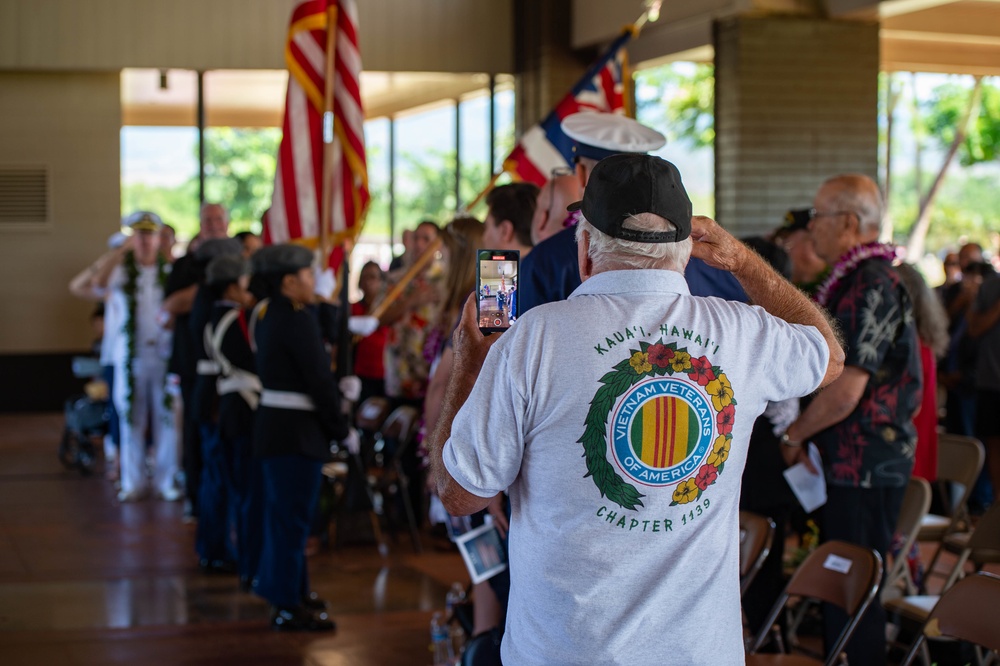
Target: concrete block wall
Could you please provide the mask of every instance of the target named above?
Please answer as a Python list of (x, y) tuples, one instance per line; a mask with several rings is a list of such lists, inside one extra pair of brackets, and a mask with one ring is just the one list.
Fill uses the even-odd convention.
[(810, 206), (817, 187), (826, 177), (845, 172), (858, 172), (877, 177), (879, 37), (878, 24), (789, 17), (736, 17), (718, 21), (715, 26), (715, 126), (716, 214), (719, 221), (739, 236), (768, 232), (780, 224), (784, 214), (789, 208)]

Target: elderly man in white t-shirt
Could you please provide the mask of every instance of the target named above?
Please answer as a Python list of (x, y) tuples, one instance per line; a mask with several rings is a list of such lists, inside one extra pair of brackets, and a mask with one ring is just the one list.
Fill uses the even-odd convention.
[[(670, 162), (648, 155), (616, 155), (598, 163), (579, 206), (584, 216), (577, 233), (582, 284), (566, 301), (542, 305), (524, 314), (506, 334), (485, 337), (477, 330), (474, 303), (470, 298), (455, 336), (455, 364), (439, 425), (429, 440), (438, 492), (450, 513), (461, 515), (480, 510), (500, 491), (508, 490), (513, 505), (509, 536), (512, 587), (502, 652), (504, 664), (743, 663), (738, 564), (738, 505), (741, 477), (753, 422), (769, 402), (805, 395), (834, 380), (842, 370), (844, 353), (823, 313), (758, 257), (707, 217), (694, 217), (678, 171)], [(690, 295), (682, 273), (691, 254), (713, 266), (732, 271), (756, 306)]]

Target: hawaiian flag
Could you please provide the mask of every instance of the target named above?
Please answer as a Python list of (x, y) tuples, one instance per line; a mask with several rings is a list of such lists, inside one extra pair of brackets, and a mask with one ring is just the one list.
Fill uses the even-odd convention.
[(564, 134), (561, 128), (561, 119), (578, 112), (588, 111), (625, 114), (625, 78), (627, 74), (625, 45), (634, 33), (627, 29), (590, 68), (573, 88), (546, 117), (542, 122), (526, 131), (503, 164), (504, 171), (511, 173), (515, 178), (542, 186), (547, 182), (553, 169), (570, 166), (573, 162), (573, 140)]
[[(323, 195), (324, 130), (328, 29), (334, 29), (333, 126), (332, 158), (329, 173), (331, 184), (331, 228), (327, 230), (333, 250), (328, 263), (336, 271), (343, 259), (343, 243), (359, 235), (370, 197), (369, 193), (363, 129), (364, 116), (360, 93), (361, 58), (358, 46), (357, 11), (354, 0), (306, 0), (298, 4), (293, 11), (285, 49), (285, 59), (289, 74), (282, 139), (278, 155), (272, 204), (264, 220), (263, 238), (266, 244), (294, 241), (314, 248), (319, 245)], [(335, 26), (329, 26), (331, 16), (335, 16)]]

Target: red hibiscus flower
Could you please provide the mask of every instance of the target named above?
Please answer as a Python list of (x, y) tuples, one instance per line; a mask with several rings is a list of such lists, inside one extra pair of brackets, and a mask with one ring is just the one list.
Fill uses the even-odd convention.
[(735, 419), (735, 406), (731, 404), (723, 408), (717, 415), (717, 422), (720, 434), (728, 434), (732, 432)]
[(671, 360), (674, 356), (674, 351), (665, 345), (659, 344), (650, 345), (647, 350), (649, 362), (654, 366), (661, 368), (665, 368), (669, 365)]
[(692, 357), (691, 362), (692, 369), (689, 375), (690, 379), (697, 382), (700, 386), (705, 386), (710, 382), (716, 379), (711, 363), (705, 356), (696, 359)]
[(718, 471), (716, 467), (712, 465), (705, 464), (700, 469), (695, 479), (695, 483), (699, 489), (704, 490), (715, 482), (718, 476)]

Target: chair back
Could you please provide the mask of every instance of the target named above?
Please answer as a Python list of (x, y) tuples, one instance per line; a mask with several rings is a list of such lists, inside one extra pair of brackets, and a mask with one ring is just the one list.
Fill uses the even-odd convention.
[(883, 568), (881, 556), (875, 550), (841, 541), (831, 541), (821, 545), (806, 558), (795, 572), (750, 646), (749, 653), (754, 654), (763, 645), (773, 624), (790, 597), (804, 597), (828, 602), (842, 608), (848, 614), (848, 621), (827, 654), (826, 666), (834, 665), (857, 626), (859, 621), (877, 593), (882, 576)]
[(995, 502), (980, 518), (968, 541), (969, 559), (978, 564), (985, 562), (995, 562), (1000, 560), (1000, 503)]
[(387, 449), (387, 454), (396, 458), (411, 444), (416, 435), (419, 426), (420, 412), (414, 406), (402, 405), (391, 412), (380, 429), (380, 437), (384, 442), (392, 443)]
[(748, 511), (739, 511), (740, 534), (740, 587), (741, 595), (745, 592), (762, 566), (770, 552), (776, 527), (774, 523), (770, 518)]
[(962, 514), (985, 460), (985, 451), (981, 442), (976, 438), (948, 433), (939, 434), (937, 479), (938, 483), (959, 483), (962, 487), (962, 493), (954, 499), (949, 509), (949, 515)]
[(871, 549), (841, 541), (830, 541), (818, 547), (796, 570), (786, 588), (786, 594), (813, 598), (836, 605), (852, 616), (869, 603), (880, 582), (882, 574), (882, 561), (877, 552)]
[(358, 428), (369, 433), (373, 433), (379, 430), (385, 422), (391, 410), (391, 404), (388, 398), (377, 396), (373, 396), (366, 399), (358, 408), (356, 412), (356, 424)]
[(1000, 606), (1000, 577), (985, 573), (979, 573), (962, 579), (944, 593), (931, 612), (918, 637), (911, 647), (902, 664), (906, 666), (912, 663), (923, 642), (928, 638), (945, 637), (970, 642), (995, 651), (1000, 649), (1000, 615), (997, 611)]
[(895, 558), (883, 589), (883, 599), (887, 593), (899, 591), (892, 589), (901, 579), (905, 581), (903, 594), (916, 594), (915, 586), (910, 578), (907, 563), (908, 554), (917, 538), (923, 518), (927, 515), (931, 504), (932, 494), (930, 485), (926, 480), (911, 476), (904, 496), (896, 526), (896, 533), (902, 536), (901, 548)]

